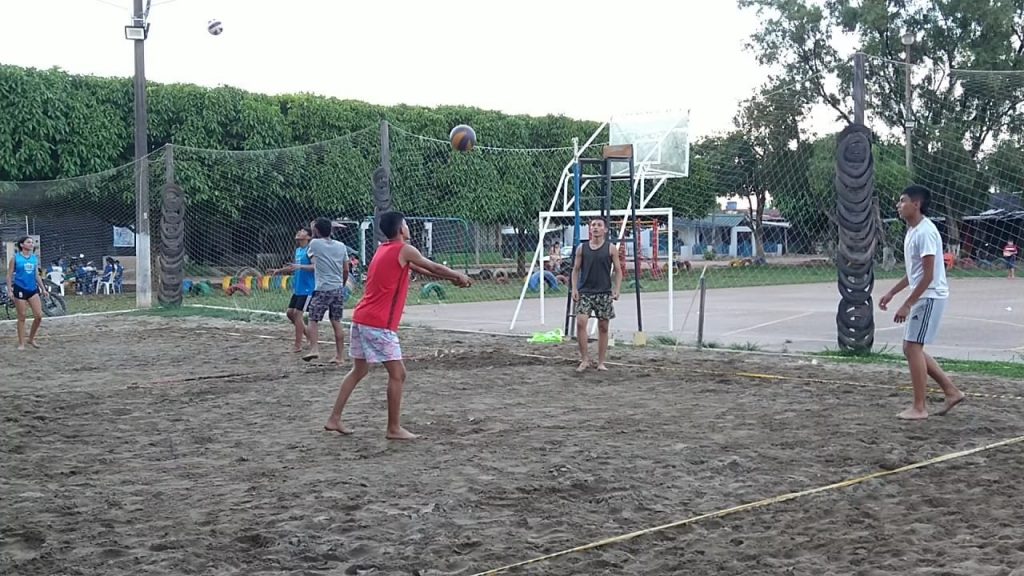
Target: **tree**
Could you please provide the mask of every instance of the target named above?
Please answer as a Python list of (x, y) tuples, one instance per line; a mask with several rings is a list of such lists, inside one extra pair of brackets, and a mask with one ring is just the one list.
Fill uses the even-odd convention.
[(902, 33), (915, 30), (918, 39), (910, 52), (914, 71), (914, 179), (932, 187), (938, 204), (948, 217), (950, 243), (958, 243), (957, 218), (983, 201), (991, 182), (976, 173), (986, 150), (1006, 139), (1019, 139), (1024, 132), (1024, 4), (1018, 0), (994, 0), (990, 2), (902, 0), (831, 0), (821, 5), (805, 0), (738, 0), (739, 7), (754, 9), (763, 20), (749, 43), (761, 63), (774, 68), (780, 76), (797, 84), (811, 102), (822, 103), (834, 111), (837, 118), (852, 122), (851, 61), (837, 53), (833, 39), (844, 35), (855, 38), (860, 50), (879, 59), (869, 58), (866, 83), (871, 95), (870, 114), (880, 119), (885, 128), (903, 131), (908, 120), (904, 108), (906, 71), (902, 63)]
[(763, 222), (765, 210), (771, 198), (795, 198), (806, 195), (809, 186), (807, 161), (809, 148), (801, 136), (799, 122), (804, 112), (802, 94), (787, 87), (776, 87), (769, 85), (753, 98), (742, 104), (734, 120), (735, 130), (722, 137), (709, 140), (711, 163), (716, 181), (716, 195), (729, 197), (740, 196), (746, 200), (756, 249), (755, 257), (764, 258), (764, 243)]
[(995, 191), (999, 193), (1020, 195), (1024, 194), (1024, 145), (1018, 140), (1008, 140), (1001, 142), (985, 159), (986, 176), (993, 184)]
[[(412, 216), (459, 217), (475, 223), (513, 225), (522, 231), (533, 228), (538, 210), (545, 210), (571, 150), (476, 150), (470, 154), (454, 153), (446, 140), (451, 127), (464, 122), (475, 127), (482, 146), (529, 149), (569, 146), (573, 137), (587, 138), (598, 124), (559, 116), (513, 116), (466, 106), (419, 107), (406, 106), (387, 107), (304, 94), (268, 96), (225, 87), (211, 89), (190, 85), (149, 83), (150, 179), (155, 215), (159, 214), (159, 189), (163, 186), (164, 146), (173, 143), (175, 177), (186, 193), (189, 256), (199, 260), (227, 251), (271, 251), (283, 237), (288, 245), (294, 226), (316, 215), (359, 217), (372, 213), (371, 174), (380, 161), (379, 120), (391, 121), (392, 191), (397, 206)], [(39, 214), (87, 213), (97, 220), (120, 226), (134, 224), (132, 124), (132, 89), (130, 79), (70, 75), (57, 69), (44, 71), (0, 65), (0, 193), (0, 211)], [(24, 180), (53, 181), (30, 186)]]
[(686, 178), (669, 179), (658, 193), (654, 201), (656, 205), (673, 208), (674, 216), (695, 219), (702, 218), (717, 207), (716, 186), (709, 147), (703, 140), (691, 145), (688, 174)]

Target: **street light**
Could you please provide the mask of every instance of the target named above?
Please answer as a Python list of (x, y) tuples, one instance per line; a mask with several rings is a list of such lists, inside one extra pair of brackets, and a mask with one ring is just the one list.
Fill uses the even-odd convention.
[(143, 0), (134, 0), (133, 13), (131, 24), (125, 27), (125, 38), (134, 43), (135, 70), (133, 79), (134, 99), (134, 144), (136, 203), (136, 306), (143, 309), (152, 307), (150, 237), (148, 183), (148, 168), (146, 161), (148, 146), (145, 64), (145, 41), (148, 37), (149, 25), (147, 21), (147, 11), (143, 6)]
[(916, 37), (913, 32), (907, 31), (901, 37), (902, 44), (905, 46), (905, 75), (906, 79), (905, 86), (905, 144), (906, 166), (908, 171), (912, 171), (912, 132), (915, 124), (912, 118), (912, 103), (911, 64), (910, 60), (911, 46), (916, 42)]
[(147, 39), (149, 27), (148, 23), (133, 18), (132, 24), (125, 26), (125, 39), (132, 41), (143, 41)]

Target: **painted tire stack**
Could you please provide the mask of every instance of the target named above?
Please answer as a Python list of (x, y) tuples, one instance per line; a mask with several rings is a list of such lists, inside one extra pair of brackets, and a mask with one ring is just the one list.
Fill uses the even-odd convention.
[(163, 188), (160, 227), (160, 249), (159, 264), (160, 268), (158, 298), (162, 306), (180, 306), (183, 298), (183, 276), (185, 248), (184, 243), (184, 194), (180, 187), (174, 184), (169, 184)]
[(873, 262), (879, 235), (877, 206), (874, 200), (874, 171), (870, 129), (858, 124), (849, 126), (840, 133), (837, 146), (835, 184), (837, 195), (837, 207), (836, 216), (839, 228), (839, 240), (836, 260), (840, 301), (837, 314), (838, 342), (840, 349), (862, 352), (871, 351), (874, 339), (873, 301), (871, 295), (874, 281)]
[(374, 201), (375, 214), (374, 227), (374, 232), (375, 238), (379, 243), (387, 240), (380, 231), (378, 217), (383, 213), (392, 210), (393, 205), (390, 187), (390, 177), (386, 168), (382, 166), (376, 169), (372, 175), (372, 190)]

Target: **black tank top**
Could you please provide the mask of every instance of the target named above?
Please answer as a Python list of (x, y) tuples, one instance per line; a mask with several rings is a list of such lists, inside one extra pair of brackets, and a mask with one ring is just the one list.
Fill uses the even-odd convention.
[(610, 251), (611, 243), (606, 239), (601, 247), (592, 250), (588, 241), (581, 243), (577, 257), (581, 257), (580, 285), (578, 291), (582, 294), (610, 294), (612, 290), (611, 281), (611, 273), (612, 259)]

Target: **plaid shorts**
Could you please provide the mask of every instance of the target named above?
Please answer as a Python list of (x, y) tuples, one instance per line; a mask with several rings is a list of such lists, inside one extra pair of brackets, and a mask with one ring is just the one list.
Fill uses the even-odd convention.
[(343, 316), (344, 297), (344, 293), (343, 289), (335, 289), (337, 290), (319, 291), (314, 292), (307, 309), (310, 320), (318, 322), (323, 320), (325, 313), (329, 313), (330, 321), (341, 321)]
[(576, 305), (576, 315), (592, 317), (602, 320), (609, 320), (615, 318), (614, 302), (610, 293), (602, 294), (580, 294), (580, 298)]
[(351, 358), (364, 360), (370, 363), (382, 363), (390, 361), (402, 360), (402, 354), (398, 334), (388, 329), (366, 326), (353, 322), (351, 326), (350, 339), (350, 349), (349, 354)]

